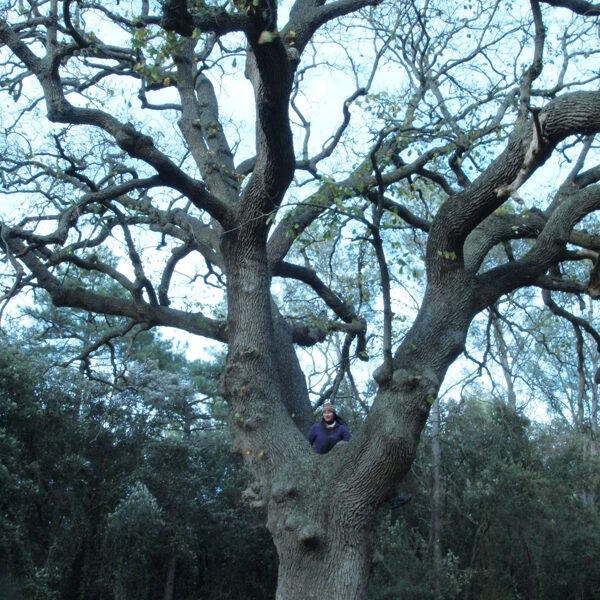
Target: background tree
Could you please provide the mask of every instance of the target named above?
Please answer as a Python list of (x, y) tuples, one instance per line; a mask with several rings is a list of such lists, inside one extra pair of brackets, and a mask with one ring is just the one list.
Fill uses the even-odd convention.
[[(186, 377), (182, 359), (168, 361), (166, 343), (159, 341), (153, 351), (150, 339), (138, 355), (165, 357), (165, 370), (154, 369), (146, 389), (139, 378), (110, 385), (87, 379), (74, 367), (58, 367), (49, 360), (57, 354), (27, 340), (35, 340), (35, 330), (20, 331), (21, 340), (2, 336), (3, 350), (0, 362), (0, 505), (2, 512), (0, 520), (0, 596), (18, 599), (136, 597), (168, 599), (178, 597), (229, 598), (261, 598), (273, 594), (276, 570), (274, 550), (262, 523), (263, 517), (238, 501), (249, 480), (239, 458), (231, 454), (231, 443), (214, 404), (218, 404), (215, 387), (218, 377), (211, 377), (212, 390), (201, 377), (195, 380), (194, 397), (212, 395), (215, 400), (193, 405), (195, 414), (205, 411), (209, 419), (196, 419), (190, 429), (190, 407), (172, 396), (168, 376), (178, 372), (180, 381)], [(197, 364), (187, 369), (207, 375), (209, 367)], [(135, 361), (131, 360), (130, 369), (137, 373)], [(58, 338), (60, 319), (53, 330)]]
[[(449, 402), (442, 418), (441, 444), (443, 449), (441, 466), (443, 525), (441, 570), (433, 570), (435, 556), (430, 549), (429, 504), (432, 492), (432, 463), (426, 443), (421, 446), (413, 469), (403, 485), (412, 492), (412, 501), (398, 509), (388, 508), (380, 521), (379, 561), (376, 565), (370, 589), (372, 598), (537, 598), (551, 599), (574, 594), (583, 598), (595, 598), (600, 574), (594, 563), (598, 554), (598, 510), (581, 502), (580, 490), (590, 484), (589, 464), (578, 451), (577, 437), (560, 426), (558, 418), (554, 423), (534, 424), (503, 402), (486, 397), (478, 398), (467, 397), (460, 402)], [(427, 442), (432, 431), (427, 427), (424, 437)]]
[[(299, 1), (280, 7), (267, 0), (242, 6), (169, 0), (164, 3), (29, 2), (3, 6), (0, 34), (3, 51), (2, 89), (15, 103), (4, 115), (2, 174), (6, 193), (30, 204), (24, 217), (3, 223), (0, 234), (12, 277), (6, 287), (7, 298), (22, 290), (47, 290), (54, 304), (124, 319), (101, 343), (137, 327), (173, 327), (229, 344), (223, 386), (235, 448), (244, 458), (255, 480), (247, 495), (269, 512), (267, 522), (279, 556), (278, 598), (318, 598), (326, 588), (332, 597), (361, 598), (366, 594), (377, 511), (410, 469), (429, 410), (450, 366), (466, 347), (468, 329), (477, 315), (516, 290), (532, 286), (578, 295), (588, 291), (577, 265), (598, 255), (598, 239), (591, 230), (600, 201), (594, 136), (600, 128), (595, 5), (565, 2), (566, 12), (533, 0), (529, 6), (475, 2), (461, 7), (440, 2), (397, 6), (373, 0)], [(367, 419), (352, 441), (324, 457), (315, 456), (303, 437), (311, 418), (308, 390), (293, 344), (312, 345), (337, 332), (345, 334), (345, 356), (378, 358), (377, 389)], [(310, 84), (339, 70), (353, 86), (339, 100), (340, 120), (314, 140), (320, 106), (311, 112)], [(291, 279), (309, 288), (320, 305), (302, 322), (276, 297), (275, 278)], [(571, 162), (565, 177), (520, 190), (533, 174), (555, 173), (561, 160)], [(321, 242), (330, 246), (327, 270), (311, 254)], [(340, 254), (357, 257), (357, 271), (340, 273)], [(93, 273), (103, 284), (88, 288), (77, 283), (82, 272)], [(213, 298), (215, 289), (225, 290), (227, 319)], [(51, 123), (46, 137), (32, 135), (44, 117)], [(108, 246), (120, 259), (116, 267), (101, 249)], [(224, 101), (234, 83), (239, 86), (232, 105)], [(236, 81), (242, 70), (252, 89)], [(412, 303), (415, 312), (393, 316)], [(379, 335), (368, 339), (368, 320)], [(108, 292), (116, 284), (124, 293)]]

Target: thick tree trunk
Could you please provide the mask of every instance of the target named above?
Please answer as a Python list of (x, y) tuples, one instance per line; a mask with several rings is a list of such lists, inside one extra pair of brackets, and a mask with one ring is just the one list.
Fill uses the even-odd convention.
[[(377, 509), (389, 496), (412, 465), (421, 431), (427, 417), (429, 405), (428, 397), (437, 391), (431, 387), (431, 378), (397, 368), (395, 382), (382, 386), (368, 421), (349, 444), (339, 444), (328, 454), (306, 463), (307, 471), (296, 470), (289, 480), (284, 499), (275, 498), (269, 506), (269, 527), (277, 548), (280, 561), (277, 600), (301, 600), (328, 597), (349, 600), (364, 600), (367, 596), (367, 587), (372, 564), (374, 519)], [(422, 356), (429, 356), (423, 371), (439, 357), (439, 346), (429, 346)], [(446, 336), (449, 346), (454, 342)]]
[[(280, 565), (276, 600), (321, 600), (323, 597), (348, 600), (363, 600), (367, 598), (367, 588), (371, 566), (371, 536), (360, 535), (347, 529), (344, 515), (337, 515), (329, 524), (331, 530), (336, 532), (327, 542), (326, 546), (319, 551), (308, 551), (296, 546), (294, 551), (287, 553), (280, 552)], [(278, 549), (282, 547), (280, 542)]]
[[(267, 507), (269, 528), (278, 551), (280, 567), (277, 598), (288, 600), (322, 599), (324, 591), (330, 598), (365, 599), (371, 557), (372, 513), (360, 507), (361, 498), (344, 485), (344, 472), (349, 469), (348, 444), (339, 444), (326, 456), (315, 455), (288, 413), (283, 382), (289, 381), (290, 373), (281, 367), (282, 355), (274, 345), (274, 340), (283, 338), (281, 324), (276, 335), (270, 303), (270, 285), (265, 253), (260, 243), (253, 244), (230, 237), (224, 245), (227, 263), (229, 346), (224, 387), (230, 410), (230, 422), (236, 450), (241, 453), (256, 480), (250, 500)], [(361, 510), (352, 509), (357, 501)]]
[[(311, 600), (326, 596), (348, 600), (365, 600), (372, 558), (374, 521), (378, 508), (391, 494), (412, 465), (420, 435), (447, 368), (462, 349), (472, 314), (472, 304), (468, 300), (469, 280), (459, 274), (446, 277), (443, 287), (430, 288), (415, 324), (386, 371), (378, 374), (379, 392), (368, 419), (350, 443), (340, 443), (328, 454), (321, 456), (314, 453), (290, 414), (294, 404), (289, 394), (306, 394), (304, 385), (289, 389), (292, 379), (299, 376), (285, 367), (286, 360), (291, 366), (290, 339), (271, 304), (270, 281), (263, 234), (250, 226), (232, 231), (224, 238), (223, 249), (227, 268), (229, 345), (223, 392), (229, 404), (230, 423), (235, 448), (243, 457), (256, 482), (245, 494), (255, 505), (267, 507), (268, 525), (280, 558), (277, 600)], [(285, 353), (276, 346), (278, 342), (285, 345)], [(245, 214), (246, 223), (253, 223), (249, 215)], [(448, 297), (458, 299), (449, 304)]]
[(230, 425), (236, 450), (244, 456), (252, 471), (262, 484), (270, 482), (274, 474), (273, 466), (292, 459), (297, 453), (297, 445), (304, 445), (304, 439), (298, 428), (294, 426), (284, 400), (285, 391), (280, 380), (281, 368), (276, 341), (283, 339), (283, 335), (276, 335), (271, 307), (270, 284), (264, 241), (254, 232), (239, 230), (224, 238), (223, 250), (227, 266), (228, 338), (228, 350), (224, 381), (224, 393), (229, 405)]

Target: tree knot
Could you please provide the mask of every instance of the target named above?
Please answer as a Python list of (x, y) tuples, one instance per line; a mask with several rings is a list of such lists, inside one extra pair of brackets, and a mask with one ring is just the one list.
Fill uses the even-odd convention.
[(266, 503), (264, 498), (261, 492), (259, 484), (257, 482), (253, 482), (250, 486), (243, 491), (241, 497), (243, 501), (248, 503), (250, 507), (255, 508), (263, 508)]
[(271, 495), (273, 499), (276, 503), (283, 503), (287, 499), (292, 498), (297, 496), (298, 491), (296, 487), (290, 482), (277, 482), (273, 484)]
[(299, 531), (298, 538), (302, 546), (303, 546), (307, 549), (312, 550), (316, 549), (321, 543), (321, 539), (318, 530), (312, 525), (304, 525)]

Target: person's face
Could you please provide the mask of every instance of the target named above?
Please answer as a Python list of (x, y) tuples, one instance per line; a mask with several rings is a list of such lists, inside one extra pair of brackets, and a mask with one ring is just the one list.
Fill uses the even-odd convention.
[(332, 409), (326, 408), (328, 409), (323, 410), (323, 419), (327, 422), (329, 423), (333, 421), (334, 417), (334, 412)]

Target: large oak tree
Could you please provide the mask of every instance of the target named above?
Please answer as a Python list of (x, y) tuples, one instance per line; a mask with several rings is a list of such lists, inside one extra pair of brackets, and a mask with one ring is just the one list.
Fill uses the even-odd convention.
[[(1, 224), (1, 247), (12, 275), (4, 296), (12, 299), (20, 290), (45, 290), (56, 304), (120, 319), (98, 344), (134, 328), (173, 327), (229, 345), (223, 391), (229, 407), (232, 436), (256, 482), (246, 495), (265, 510), (279, 557), (278, 599), (364, 598), (371, 565), (375, 514), (410, 468), (424, 423), (450, 365), (461, 355), (472, 319), (507, 294), (529, 285), (573, 295), (588, 292), (579, 267), (600, 251), (600, 237), (580, 227), (600, 206), (600, 166), (594, 163), (594, 136), (600, 129), (600, 94), (598, 90), (596, 5), (576, 0), (541, 4), (410, 2), (397, 6), (374, 0), (298, 0), (278, 8), (289, 10), (283, 25), (275, 0), (222, 3), (178, 0), (98, 3), (93, 0), (23, 0), (3, 3), (0, 24), (4, 136), (0, 168), (5, 198), (15, 197), (23, 218)], [(316, 455), (304, 438), (313, 413), (295, 345), (314, 345), (333, 335), (344, 335), (340, 366), (348, 374), (351, 362), (380, 352), (376, 395), (360, 432), (325, 456)], [(405, 276), (410, 240), (423, 243), (424, 292), (414, 319), (396, 318), (397, 289)], [(272, 284), (288, 280), (312, 294), (312, 316), (302, 321)], [(380, 321), (370, 332), (365, 263), (369, 257), (377, 275)], [(339, 98), (339, 116), (319, 114), (319, 105), (329, 106), (339, 84), (325, 85), (341, 70), (356, 84)], [(224, 320), (208, 304), (202, 285), (225, 288), (227, 312)], [(342, 284), (340, 269), (350, 269), (336, 254), (358, 248), (358, 270)], [(518, 190), (538, 171), (540, 193), (523, 201)], [(97, 289), (76, 284), (78, 272), (94, 273), (103, 284)], [(573, 162), (564, 179), (547, 182), (562, 158)], [(329, 262), (310, 253), (320, 242), (332, 248)], [(118, 266), (105, 259), (104, 246), (122, 257)], [(234, 77), (250, 81), (252, 95)], [(92, 345), (80, 357), (86, 361), (96, 348)]]

